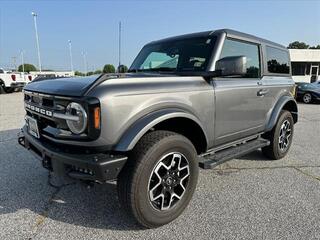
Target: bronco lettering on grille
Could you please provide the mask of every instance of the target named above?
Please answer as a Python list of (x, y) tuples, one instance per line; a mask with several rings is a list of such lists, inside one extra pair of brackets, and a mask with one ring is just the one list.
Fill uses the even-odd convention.
[(34, 106), (29, 104), (25, 104), (25, 108), (28, 109), (29, 109), (36, 112), (41, 114), (44, 115), (51, 117), (53, 116), (53, 115), (52, 111), (49, 111), (45, 109)]

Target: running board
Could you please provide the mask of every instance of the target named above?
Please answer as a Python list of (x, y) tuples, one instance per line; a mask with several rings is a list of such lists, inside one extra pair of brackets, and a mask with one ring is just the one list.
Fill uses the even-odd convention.
[(242, 156), (260, 148), (270, 145), (270, 141), (266, 140), (262, 138), (258, 138), (258, 139), (253, 140), (237, 145), (233, 146), (210, 155), (200, 156), (199, 164), (199, 168), (200, 167), (204, 169), (211, 169), (229, 160)]

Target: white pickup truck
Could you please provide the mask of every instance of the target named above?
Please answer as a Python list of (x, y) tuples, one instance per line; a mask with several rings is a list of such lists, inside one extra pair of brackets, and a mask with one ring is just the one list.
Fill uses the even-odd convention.
[(28, 83), (32, 81), (34, 77), (30, 74), (21, 72), (8, 71), (1, 69), (0, 70), (0, 94), (3, 93), (10, 93), (14, 91), (17, 91), (22, 90), (23, 87)]

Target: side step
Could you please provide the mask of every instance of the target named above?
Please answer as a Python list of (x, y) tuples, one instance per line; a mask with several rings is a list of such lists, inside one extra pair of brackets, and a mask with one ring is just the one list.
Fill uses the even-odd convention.
[(199, 167), (203, 168), (204, 169), (211, 169), (227, 161), (244, 155), (260, 148), (270, 145), (270, 141), (269, 141), (265, 139), (260, 138), (253, 140), (237, 145), (228, 148), (212, 154), (200, 157), (199, 163)]

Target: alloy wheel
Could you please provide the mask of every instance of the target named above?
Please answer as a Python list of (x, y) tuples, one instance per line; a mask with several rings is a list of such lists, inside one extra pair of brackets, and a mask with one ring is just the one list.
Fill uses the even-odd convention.
[(304, 93), (303, 100), (305, 103), (310, 103), (312, 98), (311, 94), (310, 93), (306, 93), (305, 95)]
[(283, 152), (287, 150), (289, 146), (289, 144), (291, 140), (291, 125), (289, 121), (287, 120), (285, 120), (282, 124), (280, 129), (279, 140), (279, 149)]
[(160, 159), (154, 168), (149, 179), (148, 189), (149, 193), (149, 198), (152, 206), (156, 209), (161, 211), (168, 210), (175, 206), (182, 198), (186, 190), (190, 176), (190, 170), (189, 163), (186, 157), (182, 154), (178, 152), (173, 152), (168, 154), (167, 154)]

